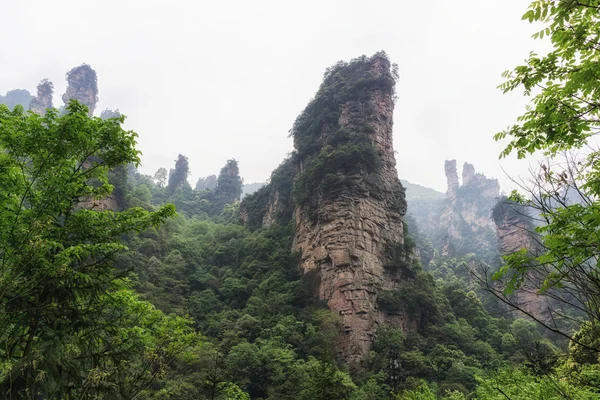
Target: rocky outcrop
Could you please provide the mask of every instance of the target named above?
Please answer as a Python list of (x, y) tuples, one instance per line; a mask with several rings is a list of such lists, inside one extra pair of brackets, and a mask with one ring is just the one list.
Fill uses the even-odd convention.
[(441, 250), (443, 256), (453, 257), (462, 256), (471, 253), (477, 253), (480, 258), (490, 263), (494, 263), (498, 256), (495, 226), (491, 216), (491, 211), (499, 196), (499, 185), (497, 179), (489, 179), (482, 174), (476, 173), (473, 165), (467, 163), (463, 164), (462, 179), (462, 185), (459, 184), (455, 160), (445, 161), (445, 171), (448, 183), (446, 208), (440, 216), (439, 225), (439, 235), (441, 242), (437, 244)]
[(459, 187), (459, 181), (456, 164), (456, 160), (445, 160), (445, 173), (447, 181), (447, 198), (454, 199), (456, 195), (456, 191)]
[(30, 110), (35, 113), (42, 116), (46, 114), (46, 110), (53, 107), (53, 95), (54, 87), (52, 83), (48, 79), (44, 79), (38, 84), (37, 89), (37, 96), (31, 100), (30, 106)]
[[(299, 155), (295, 160), (299, 175), (295, 184), (295, 191), (304, 174), (311, 174), (324, 182), (307, 200), (298, 202), (295, 211), (296, 228), (294, 249), (301, 254), (300, 267), (314, 284), (315, 292), (319, 299), (326, 301), (330, 309), (340, 316), (342, 328), (336, 348), (339, 358), (354, 365), (368, 353), (378, 327), (386, 323), (409, 331), (415, 324), (403, 312), (387, 313), (378, 308), (378, 295), (383, 291), (401, 289), (403, 282), (402, 277), (388, 270), (390, 247), (404, 243), (404, 227), (403, 216), (406, 211), (403, 188), (397, 176), (392, 139), (393, 109), (393, 80), (388, 59), (377, 54), (369, 59), (363, 58), (349, 64), (342, 65), (330, 73), (316, 97), (299, 120), (309, 112), (315, 114), (314, 108), (328, 93), (328, 79), (348, 82), (354, 79), (362, 84), (360, 92), (340, 102), (337, 109), (337, 120), (322, 125), (316, 140), (322, 147), (316, 148), (303, 136), (303, 132), (294, 132), (295, 145)], [(333, 172), (324, 176), (314, 166), (321, 156), (327, 160), (335, 157), (340, 131), (351, 138), (364, 132), (368, 141), (364, 146), (375, 150), (379, 166), (372, 171), (351, 169), (350, 173)], [(303, 152), (313, 151), (312, 159), (302, 157)], [(357, 88), (346, 88), (352, 94)], [(336, 171), (333, 165), (323, 167)], [(380, 82), (387, 82), (391, 86), (385, 86)], [(317, 186), (317, 182), (311, 181), (312, 186)], [(339, 157), (344, 155), (341, 149)]]
[(82, 64), (81, 66), (75, 67), (69, 71), (66, 75), (68, 86), (62, 97), (63, 102), (66, 104), (73, 99), (87, 106), (89, 110), (89, 116), (93, 115), (98, 99), (98, 89), (96, 72), (88, 64)]
[(524, 249), (529, 251), (532, 247), (531, 226), (516, 212), (506, 212), (496, 226), (498, 235), (499, 248), (502, 255), (511, 254)]
[[(463, 166), (462, 177), (463, 186), (467, 186), (473, 183), (473, 182), (476, 178), (475, 169), (473, 165), (466, 162), (465, 162)], [(480, 176), (484, 176), (482, 175), (480, 174)]]

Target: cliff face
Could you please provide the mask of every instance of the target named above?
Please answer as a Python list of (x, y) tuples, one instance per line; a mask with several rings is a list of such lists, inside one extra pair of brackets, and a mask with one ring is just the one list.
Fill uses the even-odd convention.
[(515, 212), (505, 212), (497, 223), (496, 227), (497, 231), (500, 251), (503, 255), (514, 253), (522, 249), (531, 250), (532, 246), (532, 239), (529, 230), (530, 228), (527, 223), (520, 215)]
[(46, 110), (53, 107), (53, 95), (54, 87), (52, 83), (48, 79), (44, 79), (38, 84), (37, 89), (37, 96), (31, 100), (30, 106), (30, 110), (35, 113), (39, 115), (45, 115)]
[(66, 92), (63, 94), (62, 99), (65, 104), (68, 104), (69, 100), (74, 99), (87, 106), (89, 110), (89, 116), (93, 115), (98, 99), (98, 89), (96, 72), (87, 64), (83, 64), (72, 69), (66, 74), (68, 85)]
[[(295, 144), (298, 154), (295, 161), (299, 173), (294, 186), (296, 201), (295, 215), (296, 227), (294, 249), (301, 253), (300, 268), (314, 280), (317, 298), (326, 301), (330, 309), (341, 317), (342, 329), (336, 349), (340, 358), (352, 364), (357, 362), (368, 353), (378, 327), (382, 324), (390, 324), (408, 331), (412, 324), (404, 314), (389, 315), (379, 309), (377, 299), (381, 291), (399, 289), (402, 285), (402, 277), (384, 268), (389, 262), (389, 248), (404, 243), (404, 229), (403, 216), (406, 211), (403, 189), (397, 176), (392, 139), (393, 109), (393, 79), (387, 58), (376, 55), (369, 59), (364, 58), (339, 67), (327, 76), (317, 96), (296, 122), (294, 133)], [(306, 114), (314, 118), (316, 113), (313, 107), (336, 81), (346, 85), (355, 80), (362, 84), (360, 92), (348, 97), (340, 96), (337, 109), (332, 110), (338, 118), (320, 126), (314, 138), (319, 146), (305, 139)], [(368, 151), (374, 150), (378, 166), (370, 169), (367, 161), (362, 167), (328, 164), (329, 160), (343, 158), (345, 150), (355, 149), (355, 162), (367, 158)], [(360, 143), (365, 152), (362, 159), (356, 154), (355, 143)], [(301, 190), (308, 190), (311, 195), (303, 200)], [(345, 134), (346, 139), (339, 139), (340, 131)]]

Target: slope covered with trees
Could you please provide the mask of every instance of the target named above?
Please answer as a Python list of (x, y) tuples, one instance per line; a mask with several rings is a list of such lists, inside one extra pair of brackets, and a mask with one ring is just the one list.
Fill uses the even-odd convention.
[[(0, 363), (0, 395), (8, 399), (271, 399), (373, 399), (595, 399), (600, 397), (598, 235), (599, 215), (598, 152), (592, 149), (582, 158), (567, 151), (589, 145), (599, 126), (597, 33), (600, 29), (600, 5), (595, 1), (534, 1), (524, 18), (547, 24), (537, 37), (549, 37), (554, 49), (544, 56), (531, 55), (526, 64), (506, 74), (505, 91), (523, 88), (534, 103), (515, 125), (495, 138), (509, 140), (503, 156), (515, 152), (520, 158), (541, 150), (551, 158), (540, 169), (536, 184), (525, 194), (515, 193), (507, 200), (534, 212), (516, 216), (500, 204), (490, 216), (501, 226), (517, 221), (536, 243), (527, 249), (513, 246), (501, 265), (488, 268), (485, 254), (443, 253), (435, 249), (425, 227), (409, 216), (403, 222), (402, 241), (386, 248), (386, 273), (403, 278), (401, 287), (378, 287), (374, 310), (387, 316), (408, 315), (411, 326), (377, 325), (367, 352), (352, 366), (338, 355), (338, 339), (345, 329), (344, 316), (315, 293), (316, 275), (302, 272), (297, 244), (298, 209), (316, 225), (332, 222), (311, 208), (323, 204), (338, 205), (337, 197), (359, 194), (367, 199), (376, 187), (382, 165), (393, 161), (373, 143), (373, 126), (351, 120), (371, 106), (372, 88), (391, 97), (394, 78), (371, 73), (372, 65), (390, 64), (383, 52), (329, 68), (318, 94), (296, 121), (293, 129), (297, 150), (274, 171), (268, 183), (240, 201), (244, 187), (238, 162), (231, 158), (214, 178), (200, 180), (194, 189), (187, 180), (192, 167), (185, 155), (179, 155), (169, 174), (165, 165), (151, 177), (137, 172), (141, 154), (135, 149), (137, 133), (122, 129), (124, 118), (119, 112), (103, 112), (103, 118), (91, 117), (97, 100), (96, 73), (87, 65), (69, 72), (68, 104), (62, 113), (40, 100), (35, 113), (24, 112), (23, 101), (0, 106)], [(414, 204), (429, 204), (437, 210), (444, 195), (413, 185), (395, 186), (393, 203), (399, 212)], [(513, 301), (534, 276), (538, 282), (535, 295), (549, 298), (557, 317), (549, 321), (537, 317)], [(117, 208), (96, 208), (110, 196), (117, 196)], [(416, 218), (429, 210), (415, 205)], [(48, 97), (50, 85), (45, 84), (39, 93)], [(479, 180), (469, 166), (465, 177)], [(474, 196), (463, 189), (460, 195), (473, 200)], [(566, 162), (553, 158), (566, 151)]]

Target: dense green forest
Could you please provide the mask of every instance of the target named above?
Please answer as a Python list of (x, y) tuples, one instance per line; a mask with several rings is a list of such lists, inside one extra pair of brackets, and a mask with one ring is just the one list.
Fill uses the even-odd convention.
[[(409, 330), (381, 324), (369, 352), (356, 366), (345, 362), (336, 353), (342, 318), (315, 294), (314, 275), (302, 273), (295, 247), (295, 207), (311, 207), (326, 198), (373, 190), (380, 183), (373, 177), (383, 164), (366, 123), (355, 130), (333, 129), (342, 117), (341, 108), (351, 99), (364, 100), (371, 90), (393, 95), (395, 82), (369, 74), (370, 63), (380, 58), (389, 61), (383, 52), (328, 68), (318, 94), (293, 125), (297, 149), (273, 172), (267, 185), (253, 184), (244, 189), (243, 166), (231, 158), (216, 175), (199, 179), (194, 189), (189, 183), (190, 163), (184, 154), (151, 176), (138, 172), (142, 154), (136, 149), (137, 133), (123, 129), (124, 116), (116, 112), (94, 118), (87, 107), (72, 98), (63, 110), (48, 109), (43, 116), (25, 110), (31, 99), (19, 92), (9, 92), (10, 101), (0, 101), (0, 396), (7, 399), (205, 399), (218, 400), (283, 399), (317, 400), (454, 399), (600, 399), (600, 280), (597, 264), (600, 223), (599, 151), (571, 152), (587, 146), (600, 124), (599, 60), (600, 2), (588, 0), (534, 1), (523, 18), (546, 25), (536, 36), (550, 40), (554, 50), (543, 56), (532, 54), (526, 64), (504, 74), (503, 91), (524, 90), (533, 103), (511, 128), (496, 135), (495, 140), (509, 139), (501, 157), (514, 153), (523, 159), (541, 150), (548, 158), (536, 176), (538, 185), (502, 199), (483, 213), (499, 227), (519, 222), (530, 235), (532, 245), (507, 254), (474, 251), (471, 228), (461, 232), (464, 240), (449, 253), (435, 227), (418, 225), (418, 219), (439, 218), (448, 200), (439, 192), (403, 181), (405, 191), (394, 192), (394, 208), (401, 211), (408, 205), (403, 244), (389, 247), (387, 273), (404, 278), (403, 286), (378, 293), (377, 309), (390, 315), (405, 315), (414, 323)], [(518, 301), (521, 292), (530, 290), (533, 281), (535, 296), (551, 308), (550, 319), (533, 312)], [(458, 195), (479, 202), (478, 193), (464, 189)], [(320, 144), (325, 128), (336, 132)], [(492, 248), (499, 238), (485, 237)]]

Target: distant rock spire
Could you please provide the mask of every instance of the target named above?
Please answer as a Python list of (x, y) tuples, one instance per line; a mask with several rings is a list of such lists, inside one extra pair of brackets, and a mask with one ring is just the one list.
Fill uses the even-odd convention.
[(463, 166), (462, 177), (462, 182), (463, 186), (469, 185), (470, 183), (474, 181), (475, 177), (475, 169), (473, 165), (466, 162), (465, 162)]
[(89, 115), (92, 116), (96, 107), (98, 100), (98, 94), (97, 75), (94, 69), (92, 69), (88, 64), (83, 64), (70, 70), (66, 75), (68, 86), (66, 91), (61, 98), (66, 105), (70, 100), (74, 99), (87, 106), (89, 110)]
[(446, 174), (448, 188), (447, 189), (447, 197), (451, 198), (455, 198), (456, 191), (459, 187), (459, 181), (456, 164), (456, 160), (445, 160), (445, 176)]
[(32, 99), (30, 105), (30, 110), (37, 114), (41, 115), (41, 116), (45, 115), (46, 110), (53, 107), (53, 97), (54, 87), (52, 82), (47, 79), (43, 79), (37, 86), (37, 96)]

